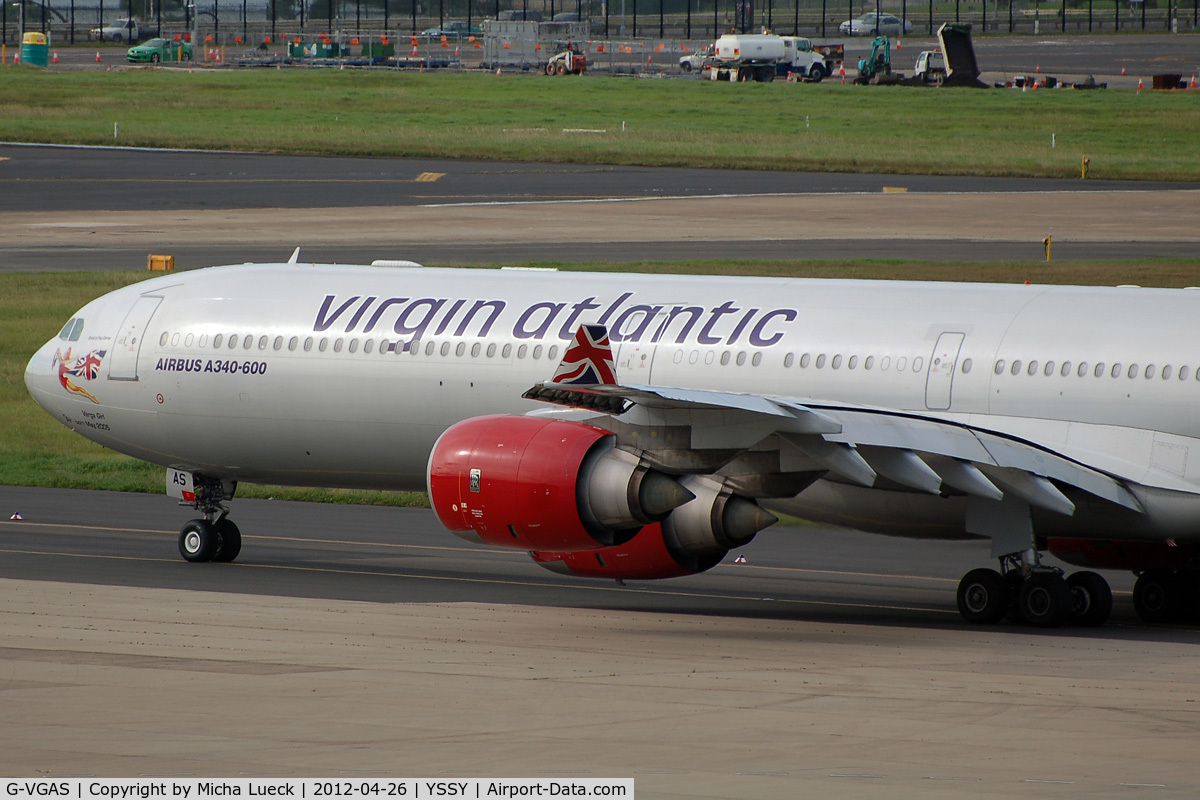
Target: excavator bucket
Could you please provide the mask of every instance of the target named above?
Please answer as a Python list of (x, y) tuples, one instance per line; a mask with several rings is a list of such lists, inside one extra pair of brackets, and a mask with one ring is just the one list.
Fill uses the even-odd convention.
[(971, 25), (946, 23), (939, 28), (937, 34), (946, 65), (946, 77), (942, 86), (953, 86), (988, 88), (979, 78), (980, 73), (971, 37)]

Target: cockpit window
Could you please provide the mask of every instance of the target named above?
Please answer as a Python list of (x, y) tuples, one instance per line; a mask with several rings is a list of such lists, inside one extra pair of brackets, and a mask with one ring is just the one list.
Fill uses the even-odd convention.
[(78, 341), (83, 330), (84, 325), (84, 321), (81, 317), (75, 320), (69, 337), (70, 341)]
[(62, 340), (68, 340), (73, 327), (77, 320), (72, 317), (65, 325), (61, 331), (58, 338)]

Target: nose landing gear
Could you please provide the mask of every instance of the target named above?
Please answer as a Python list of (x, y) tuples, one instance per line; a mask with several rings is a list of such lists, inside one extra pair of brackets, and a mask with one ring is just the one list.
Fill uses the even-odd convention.
[(217, 480), (193, 475), (195, 499), (185, 503), (203, 513), (204, 517), (188, 521), (182, 528), (178, 540), (179, 552), (186, 561), (196, 563), (212, 561), (219, 562), (232, 562), (240, 553), (242, 542), (240, 530), (228, 517), (229, 510), (224, 501), (231, 499), (236, 488), (236, 483)]

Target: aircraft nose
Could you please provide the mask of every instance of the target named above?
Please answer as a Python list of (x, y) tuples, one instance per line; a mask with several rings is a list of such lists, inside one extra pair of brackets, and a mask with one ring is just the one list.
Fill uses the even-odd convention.
[(37, 403), (48, 411), (54, 411), (51, 405), (52, 392), (56, 379), (54, 359), (57, 352), (56, 340), (50, 340), (41, 347), (30, 359), (26, 366), (24, 376), (25, 383), (30, 394)]

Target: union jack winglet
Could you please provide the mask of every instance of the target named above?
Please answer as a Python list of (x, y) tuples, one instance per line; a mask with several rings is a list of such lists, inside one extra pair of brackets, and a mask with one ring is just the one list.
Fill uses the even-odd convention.
[(608, 333), (606, 326), (597, 324), (583, 324), (579, 328), (572, 342), (568, 347), (559, 366), (550, 382), (568, 385), (577, 385), (616, 384), (615, 365)]

